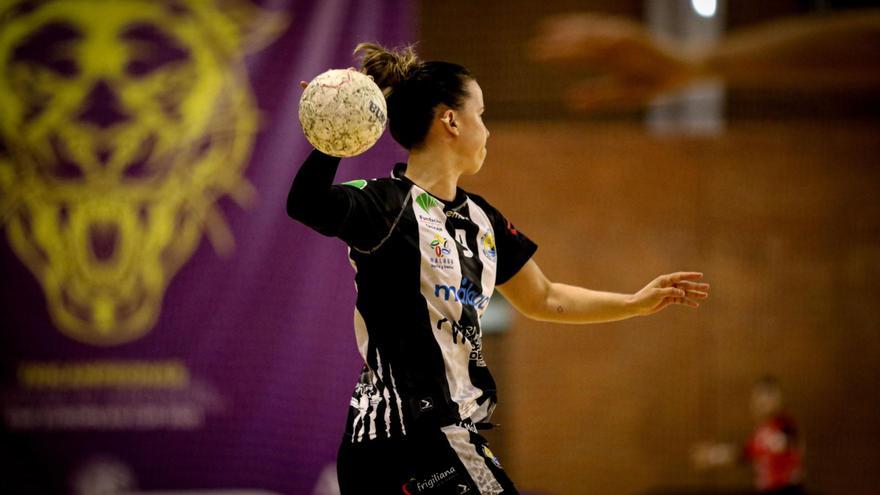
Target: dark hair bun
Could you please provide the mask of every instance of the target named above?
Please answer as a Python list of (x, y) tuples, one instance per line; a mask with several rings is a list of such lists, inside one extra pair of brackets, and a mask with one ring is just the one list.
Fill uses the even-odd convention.
[(370, 76), (382, 90), (386, 98), (388, 114), (388, 124), (392, 137), (406, 149), (411, 150), (423, 144), (430, 130), (438, 105), (444, 105), (452, 109), (459, 109), (468, 95), (466, 83), (473, 76), (461, 65), (439, 61), (421, 61), (411, 45), (396, 49), (387, 49), (375, 43), (359, 43), (354, 52), (355, 56), (361, 55), (361, 71)]
[(371, 77), (387, 96), (397, 86), (408, 78), (413, 70), (421, 63), (412, 46), (408, 46), (398, 49), (387, 49), (377, 44), (369, 43), (361, 43), (354, 49), (354, 54), (362, 53), (361, 67), (363, 72)]

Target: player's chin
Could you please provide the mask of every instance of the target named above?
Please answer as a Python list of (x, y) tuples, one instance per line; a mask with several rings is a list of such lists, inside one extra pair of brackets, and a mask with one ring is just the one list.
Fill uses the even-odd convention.
[(479, 172), (483, 166), (486, 154), (484, 150), (474, 161), (473, 167), (468, 171), (468, 175), (473, 175)]

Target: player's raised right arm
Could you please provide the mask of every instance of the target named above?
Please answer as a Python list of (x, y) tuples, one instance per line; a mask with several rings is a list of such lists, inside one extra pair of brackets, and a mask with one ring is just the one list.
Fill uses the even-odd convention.
[(351, 201), (348, 195), (341, 189), (332, 187), (332, 183), (341, 159), (327, 155), (315, 149), (305, 161), (296, 175), (291, 186), (287, 199), (286, 208), (287, 214), (294, 219), (325, 235), (332, 236), (337, 235), (344, 224), (349, 214)]

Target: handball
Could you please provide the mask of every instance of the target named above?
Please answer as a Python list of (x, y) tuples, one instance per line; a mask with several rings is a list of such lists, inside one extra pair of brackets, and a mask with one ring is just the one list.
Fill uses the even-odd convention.
[(383, 132), (387, 118), (387, 108), (383, 93), (370, 77), (360, 72), (350, 69), (333, 69), (318, 75), (305, 88), (300, 99), (299, 118), (305, 137), (318, 150), (329, 155), (339, 157), (350, 157), (362, 153), (374, 145)]

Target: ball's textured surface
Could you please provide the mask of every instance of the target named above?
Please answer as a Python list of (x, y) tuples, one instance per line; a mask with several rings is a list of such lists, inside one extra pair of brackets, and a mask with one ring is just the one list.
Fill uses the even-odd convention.
[(350, 157), (364, 152), (376, 142), (383, 132), (387, 118), (387, 109), (384, 95), (377, 85), (365, 74), (352, 70), (333, 69), (319, 75), (310, 82), (303, 92), (300, 100), (299, 117), (306, 138), (317, 149), (329, 155), (340, 157)]

